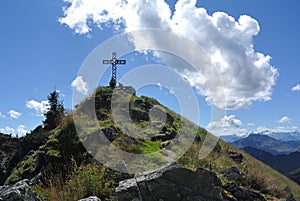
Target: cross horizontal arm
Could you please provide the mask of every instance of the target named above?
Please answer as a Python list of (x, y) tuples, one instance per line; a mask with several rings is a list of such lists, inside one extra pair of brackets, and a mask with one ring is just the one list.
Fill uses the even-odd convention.
[(103, 60), (103, 64), (111, 64), (112, 62), (112, 60)]
[(117, 64), (126, 64), (126, 60), (117, 60)]

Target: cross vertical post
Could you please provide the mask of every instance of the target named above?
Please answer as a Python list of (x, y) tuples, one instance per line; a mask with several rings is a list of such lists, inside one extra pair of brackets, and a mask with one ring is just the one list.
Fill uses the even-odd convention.
[(111, 88), (115, 88), (116, 86), (117, 81), (116, 74), (117, 68), (117, 64), (121, 64), (122, 65), (126, 64), (126, 60), (118, 60), (116, 54), (116, 52), (113, 52), (112, 55), (112, 59), (108, 60), (103, 60), (103, 64), (111, 64), (112, 66), (112, 76), (110, 82), (110, 86)]

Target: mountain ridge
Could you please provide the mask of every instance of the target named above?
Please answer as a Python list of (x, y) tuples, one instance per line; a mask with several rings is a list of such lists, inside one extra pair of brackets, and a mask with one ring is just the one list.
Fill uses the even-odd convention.
[(285, 141), (300, 141), (300, 131), (295, 130), (295, 131), (278, 132), (267, 130), (259, 132), (249, 132), (245, 135), (239, 135), (235, 134), (227, 135), (221, 135), (220, 138), (225, 141), (230, 143), (247, 137), (252, 134), (266, 135), (275, 139)]
[(293, 171), (300, 168), (300, 152), (294, 152), (289, 154), (275, 155), (265, 151), (251, 147), (246, 147), (242, 149), (252, 156), (263, 162), (287, 176)]
[(271, 153), (274, 155), (281, 154), (287, 154), (298, 151), (300, 147), (300, 141), (288, 141), (278, 140), (267, 135), (257, 134), (250, 134), (249, 136), (230, 143), (239, 148), (251, 147)]
[[(290, 180), (244, 152), (223, 141), (219, 140), (210, 154), (203, 159), (199, 159), (199, 153), (204, 141), (207, 137), (213, 138), (212, 134), (179, 116), (170, 110), (160, 105), (167, 114), (166, 119), (161, 119), (153, 114), (157, 121), (149, 122), (150, 109), (159, 104), (155, 99), (147, 97), (141, 97), (125, 92), (120, 92), (118, 102), (121, 106), (126, 97), (130, 96), (130, 113), (134, 126), (138, 126), (144, 132), (138, 133), (132, 133), (138, 136), (148, 136), (143, 140), (131, 137), (111, 119), (111, 99), (113, 91), (110, 87), (99, 87), (94, 94), (80, 103), (72, 114), (67, 115), (59, 126), (49, 132), (45, 138), (46, 142), (39, 146), (36, 150), (30, 151), (18, 163), (6, 180), (6, 184), (12, 184), (25, 178), (29, 180), (38, 195), (46, 200), (52, 196), (57, 200), (64, 200), (68, 199), (77, 200), (94, 194), (102, 199), (109, 199), (116, 198), (115, 190), (120, 181), (134, 177), (132, 175), (112, 170), (94, 160), (90, 153), (85, 149), (80, 138), (87, 142), (95, 142), (96, 138), (106, 137), (115, 146), (127, 152), (138, 154), (148, 154), (154, 161), (169, 162), (160, 150), (167, 150), (170, 144), (176, 148), (177, 144), (172, 141), (177, 137), (189, 136), (190, 129), (184, 130), (183, 135), (179, 136), (178, 129), (183, 124), (197, 128), (197, 132), (188, 150), (176, 161), (186, 168), (193, 169), (202, 168), (213, 172), (220, 178), (221, 184), (226, 190), (224, 192), (227, 198), (242, 200), (237, 192), (256, 192), (266, 199), (280, 200), (287, 197), (284, 190), (288, 185), (294, 194), (295, 198), (300, 200), (300, 187)], [(77, 134), (73, 118), (74, 113), (83, 118), (82, 124), (90, 127), (83, 133)], [(89, 115), (90, 109), (90, 103), (95, 104), (95, 110), (98, 120), (97, 125), (84, 119), (85, 115)], [(232, 167), (236, 168), (240, 174), (238, 181), (233, 176)], [(161, 128), (161, 132), (157, 133), (151, 126)], [(126, 169), (127, 163), (120, 164)], [(154, 164), (149, 163), (148, 169)], [(223, 171), (227, 172), (225, 177)], [(156, 110), (158, 115), (160, 110)]]

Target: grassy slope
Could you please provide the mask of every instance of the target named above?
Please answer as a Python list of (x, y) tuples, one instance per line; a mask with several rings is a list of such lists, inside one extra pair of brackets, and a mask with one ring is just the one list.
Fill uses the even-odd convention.
[(293, 171), (288, 175), (289, 177), (290, 178), (295, 181), (299, 184), (300, 184), (300, 168), (298, 169), (297, 169)]
[[(239, 169), (241, 173), (245, 175), (245, 182), (242, 182), (241, 186), (266, 193), (266, 197), (270, 199), (269, 197), (274, 197), (267, 194), (282, 196), (280, 195), (285, 193), (283, 189), (287, 186), (290, 187), (293, 193), (296, 200), (300, 200), (300, 186), (275, 170), (259, 161), (248, 154), (232, 146), (221, 140), (219, 140), (217, 148), (212, 152), (204, 159), (202, 160), (197, 159), (198, 153), (200, 147), (193, 145), (190, 149), (185, 156), (180, 159), (179, 158), (179, 162), (191, 168), (202, 167), (210, 169), (216, 173), (222, 180), (223, 184), (227, 182), (225, 178), (221, 175), (221, 171), (230, 167), (235, 166)], [(241, 153), (244, 157), (242, 163), (237, 163), (228, 157), (228, 150), (230, 150)], [(183, 158), (189, 158), (188, 162), (185, 162), (188, 160)]]
[[(201, 145), (207, 134), (205, 130), (198, 128), (198, 136), (201, 140), (200, 142), (196, 142), (192, 145), (187, 153), (182, 157), (178, 161), (184, 165), (191, 168), (203, 167), (208, 169), (211, 168), (215, 172), (226, 182), (226, 178), (222, 178), (221, 171), (225, 169), (233, 166), (237, 166), (242, 173), (246, 175), (247, 183), (243, 185), (253, 189), (262, 190), (258, 188), (267, 188), (267, 193), (274, 194), (278, 194), (283, 193), (283, 189), (287, 186), (289, 186), (294, 194), (295, 198), (300, 201), (300, 186), (295, 183), (276, 171), (252, 157), (246, 153), (220, 140), (214, 151), (208, 156), (204, 160), (199, 160), (198, 156)], [(178, 116), (178, 115), (166, 108), (165, 107), (165, 111), (173, 117), (175, 121), (172, 123), (175, 124), (175, 128), (185, 123), (192, 127), (196, 126), (186, 120)], [(239, 164), (233, 161), (228, 155), (228, 150), (232, 150), (243, 154), (244, 158), (243, 162)], [(140, 98), (135, 96), (130, 99), (137, 100), (141, 100), (145, 102), (149, 102), (150, 101), (155, 104), (159, 104), (156, 100), (150, 99), (146, 97)], [(144, 148), (147, 150), (151, 150), (151, 144), (146, 144)], [(157, 150), (157, 144), (153, 146), (153, 150)], [(121, 96), (128, 96), (125, 94), (121, 94)], [(188, 129), (185, 134), (189, 135), (188, 134)], [(84, 105), (79, 106), (84, 108)], [(252, 184), (257, 182), (259, 184)], [(178, 122), (179, 119), (182, 122)], [(174, 126), (173, 124), (170, 127)], [(251, 181), (254, 179), (255, 181)]]

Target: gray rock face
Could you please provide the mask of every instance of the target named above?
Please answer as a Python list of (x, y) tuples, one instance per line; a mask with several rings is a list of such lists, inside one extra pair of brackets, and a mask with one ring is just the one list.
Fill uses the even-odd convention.
[(243, 155), (240, 153), (232, 151), (228, 151), (228, 153), (231, 159), (235, 161), (237, 163), (241, 163), (243, 160)]
[(225, 197), (220, 179), (214, 173), (200, 168), (195, 171), (187, 169), (177, 164), (173, 164), (161, 168), (152, 172), (138, 177), (134, 179), (130, 179), (120, 182), (116, 190), (118, 197), (120, 201), (154, 201), (158, 200), (171, 201), (186, 201), (193, 200), (197, 201), (201, 200), (210, 201), (223, 201), (227, 200)]
[(237, 182), (241, 182), (242, 178), (242, 176), (240, 172), (237, 167), (232, 167), (230, 168), (225, 170), (221, 172), (228, 180)]
[(224, 189), (225, 189), (233, 195), (237, 200), (246, 201), (265, 201), (265, 198), (259, 193), (245, 189), (243, 189), (239, 187), (234, 183), (227, 183), (226, 185), (225, 183)]
[(0, 189), (0, 201), (41, 201), (32, 190), (29, 185), (29, 181), (27, 180), (23, 180), (18, 182), (12, 186), (1, 186)]
[(101, 201), (101, 199), (95, 196), (90, 196), (90, 197), (83, 199), (77, 200), (80, 201)]

